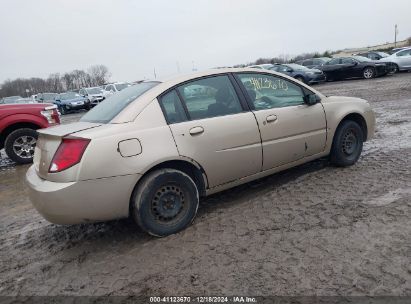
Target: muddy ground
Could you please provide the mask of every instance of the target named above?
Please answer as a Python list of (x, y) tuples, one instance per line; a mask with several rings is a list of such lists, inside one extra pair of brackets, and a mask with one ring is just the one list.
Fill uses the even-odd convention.
[[(371, 101), (377, 116), (377, 130), (375, 138), (365, 144), (363, 156), (355, 166), (348, 168), (329, 167), (326, 160), (316, 161), (212, 196), (202, 201), (197, 218), (189, 228), (178, 234), (162, 239), (153, 238), (143, 233), (129, 220), (87, 225), (59, 226), (46, 222), (35, 211), (28, 200), (24, 177), (28, 166), (15, 166), (5, 159), (0, 166), (0, 295), (236, 295), (411, 295), (411, 72), (372, 80), (355, 80), (317, 85), (316, 88), (326, 94), (363, 97)], [(77, 120), (83, 113), (64, 116), (63, 122)]]

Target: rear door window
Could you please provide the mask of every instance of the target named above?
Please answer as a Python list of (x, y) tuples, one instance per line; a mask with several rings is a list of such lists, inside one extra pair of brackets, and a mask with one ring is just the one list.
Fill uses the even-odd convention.
[(224, 75), (222, 76), (215, 76), (192, 81), (182, 85), (177, 88), (179, 94), (187, 109), (190, 120), (202, 119), (239, 113), (243, 111), (241, 104), (233, 86), (228, 76)]

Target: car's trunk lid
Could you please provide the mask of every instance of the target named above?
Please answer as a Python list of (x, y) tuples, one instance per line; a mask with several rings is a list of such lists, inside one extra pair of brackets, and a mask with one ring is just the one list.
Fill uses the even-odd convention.
[(54, 180), (54, 178), (50, 178), (52, 174), (49, 173), (49, 168), (52, 160), (61, 142), (62, 138), (66, 136), (71, 135), (75, 136), (75, 133), (89, 129), (94, 128), (101, 126), (102, 125), (98, 123), (82, 122), (78, 122), (70, 124), (57, 126), (49, 128), (38, 130), (39, 136), (36, 146), (35, 151), (33, 162), (36, 170), (39, 176), (45, 179)]

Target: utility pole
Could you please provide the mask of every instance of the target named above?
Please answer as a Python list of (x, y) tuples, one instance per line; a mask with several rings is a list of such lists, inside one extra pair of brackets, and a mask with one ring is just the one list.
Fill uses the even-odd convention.
[(395, 39), (394, 48), (396, 48), (397, 39), (398, 29), (397, 24), (395, 24)]
[(156, 74), (155, 66), (154, 69), (154, 76), (155, 80), (157, 75)]

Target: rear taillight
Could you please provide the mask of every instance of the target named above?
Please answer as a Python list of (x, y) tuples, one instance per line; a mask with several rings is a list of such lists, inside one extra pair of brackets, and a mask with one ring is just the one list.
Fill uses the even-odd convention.
[(53, 173), (60, 172), (69, 168), (79, 163), (90, 141), (89, 139), (79, 138), (63, 138), (62, 141), (53, 158), (48, 172)]
[(57, 107), (58, 106), (55, 105), (51, 106), (45, 107), (43, 111), (41, 111), (42, 116), (46, 118), (49, 124), (56, 124), (60, 123), (60, 118), (58, 110), (57, 112)]

